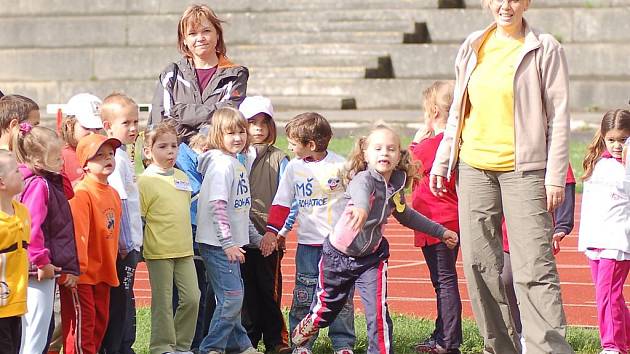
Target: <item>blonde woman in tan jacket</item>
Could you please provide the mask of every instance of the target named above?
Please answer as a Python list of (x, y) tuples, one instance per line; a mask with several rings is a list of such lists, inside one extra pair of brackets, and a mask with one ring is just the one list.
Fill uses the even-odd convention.
[(504, 216), (507, 224), (516, 291), (522, 318), (527, 353), (574, 353), (565, 339), (566, 323), (560, 291), (560, 283), (552, 249), (552, 210), (562, 203), (568, 160), (569, 138), (568, 71), (563, 47), (551, 36), (530, 27), (523, 17), (532, 0), (482, 0), (483, 6), (491, 12), (494, 22), (484, 30), (472, 33), (462, 45), (456, 59), (456, 88), (445, 134), (437, 152), (430, 178), (431, 191), (437, 195), (442, 194), (445, 182), (457, 168), (461, 242), (465, 273), (474, 314), (485, 341), (485, 353), (517, 354), (522, 350), (519, 338), (514, 329), (500, 276), (503, 266), (501, 222)]

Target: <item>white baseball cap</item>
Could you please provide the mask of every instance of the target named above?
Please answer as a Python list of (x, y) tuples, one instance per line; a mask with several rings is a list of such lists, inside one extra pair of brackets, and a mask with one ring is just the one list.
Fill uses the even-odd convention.
[(70, 98), (65, 107), (64, 112), (67, 115), (74, 115), (81, 126), (88, 129), (102, 129), (103, 125), (100, 112), (102, 101), (97, 96), (87, 93), (80, 93)]
[(240, 105), (239, 108), (240, 111), (246, 119), (250, 119), (259, 113), (264, 113), (273, 119), (273, 107), (270, 100), (268, 98), (261, 96), (247, 96)]

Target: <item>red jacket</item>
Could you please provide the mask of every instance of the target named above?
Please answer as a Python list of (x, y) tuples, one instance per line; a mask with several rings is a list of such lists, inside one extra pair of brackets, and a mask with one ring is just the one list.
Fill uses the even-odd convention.
[[(421, 162), (422, 164), (420, 171), (423, 177), (413, 185), (412, 202), (413, 208), (430, 219), (441, 224), (445, 227), (455, 232), (459, 233), (458, 215), (458, 200), (455, 188), (456, 176), (446, 183), (447, 192), (444, 196), (439, 198), (434, 196), (429, 189), (429, 176), (435, 157), (437, 149), (443, 137), (443, 132), (434, 137), (428, 138), (418, 143), (412, 143), (409, 149), (413, 159)], [(414, 246), (421, 247), (437, 244), (442, 241), (421, 232), (414, 232)]]

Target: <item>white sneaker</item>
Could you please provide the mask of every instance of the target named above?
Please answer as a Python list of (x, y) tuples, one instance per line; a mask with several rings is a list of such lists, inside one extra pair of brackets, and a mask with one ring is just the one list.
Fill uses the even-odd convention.
[(312, 354), (312, 352), (309, 348), (305, 347), (301, 347), (299, 346), (294, 348), (292, 354)]
[(620, 354), (620, 352), (616, 350), (609, 349), (605, 349), (603, 350), (598, 354)]
[(239, 353), (240, 354), (264, 354), (252, 347), (250, 347), (245, 350)]

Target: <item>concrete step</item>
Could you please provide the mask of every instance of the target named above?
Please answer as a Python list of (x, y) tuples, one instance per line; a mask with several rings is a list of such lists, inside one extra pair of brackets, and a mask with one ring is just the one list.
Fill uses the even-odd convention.
[(250, 77), (258, 79), (271, 78), (329, 78), (333, 79), (336, 78), (349, 79), (347, 78), (361, 79), (365, 77), (366, 68), (359, 66), (348, 66), (346, 67), (249, 67), (250, 73)]
[[(258, 44), (287, 43), (299, 44), (325, 41), (329, 42), (350, 43), (362, 42), (371, 43), (399, 43), (402, 39), (402, 32), (349, 32), (329, 32), (317, 35), (311, 32), (265, 32), (260, 30), (260, 22), (284, 22), (288, 23), (350, 21), (382, 21), (402, 22), (408, 25), (417, 22), (426, 22), (432, 41), (458, 43), (474, 30), (483, 28), (491, 21), (487, 11), (479, 9), (412, 9), (404, 11), (393, 9), (367, 10), (362, 8), (344, 11), (329, 10), (323, 11), (295, 11), (268, 13), (226, 13), (226, 38), (229, 43)], [(141, 15), (110, 16), (46, 16), (15, 18), (6, 17), (0, 18), (0, 48), (45, 47), (78, 47), (129, 46), (175, 46), (176, 38), (175, 29), (179, 15)], [(532, 24), (554, 35), (564, 43), (577, 42), (612, 42), (627, 43), (630, 39), (630, 6), (613, 8), (538, 9), (533, 8), (527, 12), (527, 17)]]
[[(274, 107), (274, 113), (285, 111), (293, 111), (297, 110), (303, 112), (306, 110), (313, 110), (317, 111), (324, 110), (341, 110), (342, 106), (342, 97), (332, 96), (268, 96)], [(251, 94), (256, 96), (256, 92), (252, 91)]]
[[(255, 67), (265, 68), (268, 67), (303, 67), (307, 66), (316, 68), (323, 67), (375, 67), (377, 64), (376, 55), (365, 55), (361, 53), (355, 53), (350, 55), (344, 54), (339, 55), (335, 54), (327, 55), (322, 54), (316, 55), (300, 54), (298, 48), (291, 54), (280, 53), (269, 50), (267, 46), (263, 46), (252, 52), (242, 51), (236, 51), (230, 48), (229, 53), (230, 59), (237, 63), (244, 65), (250, 68)], [(383, 55), (387, 54), (383, 50)], [(321, 46), (327, 46), (327, 44)]]
[[(572, 80), (593, 78), (601, 80), (608, 78), (613, 80), (630, 79), (630, 68), (628, 64), (630, 56), (630, 43), (610, 43), (594, 44), (569, 44), (563, 45), (566, 54), (570, 76)], [(454, 72), (454, 61), (459, 45), (446, 45), (427, 44), (422, 45), (408, 45), (392, 46), (389, 52), (391, 56), (396, 78), (432, 78), (451, 77)]]
[(311, 21), (309, 22), (264, 22), (260, 24), (260, 28), (265, 31), (293, 31), (316, 32), (324, 31), (337, 32), (377, 31), (404, 32), (412, 32), (414, 28), (413, 23), (409, 21), (335, 21), (327, 22)]
[[(391, 56), (395, 78), (447, 78), (453, 76), (453, 63), (459, 44), (393, 44), (379, 45), (363, 44), (321, 43), (296, 47), (292, 45), (250, 46), (236, 46), (228, 52), (235, 62), (249, 67), (261, 77), (347, 77), (359, 78), (364, 76), (365, 68), (377, 67), (377, 56)], [(98, 80), (121, 79), (154, 79), (170, 61), (179, 60), (179, 55), (174, 47), (112, 47), (87, 49), (72, 48), (22, 49), (0, 49), (0, 80)], [(630, 79), (630, 67), (627, 63), (630, 56), (630, 43), (570, 44), (564, 45), (569, 64), (571, 79), (592, 78)], [(47, 65), (42, 65), (41, 58), (46, 58)]]
[[(248, 92), (272, 96), (329, 96), (339, 98), (355, 98), (358, 109), (419, 109), (421, 105), (421, 92), (433, 82), (433, 80), (405, 79), (333, 79), (259, 78), (251, 77), (248, 86)], [(92, 92), (99, 96), (104, 96), (114, 91), (124, 91), (139, 102), (151, 102), (157, 80), (103, 80), (101, 81), (0, 81), (0, 86), (5, 93), (19, 93), (31, 97), (44, 106), (49, 103), (65, 102), (73, 95), (79, 92)], [(629, 96), (628, 81), (574, 80), (570, 82), (570, 108), (574, 111), (604, 111), (611, 108), (627, 106)]]
[[(88, 2), (81, 0), (0, 0), (0, 17), (14, 16), (53, 15), (57, 16), (66, 15), (88, 15), (163, 14), (171, 14), (180, 15), (191, 2), (187, 0), (139, 0), (126, 2), (117, 0), (101, 0), (94, 2)], [(366, 9), (429, 9), (437, 7), (438, 0), (346, 0), (342, 1), (334, 0), (242, 0), (238, 1), (219, 0), (211, 2), (211, 6), (220, 16), (227, 12), (255, 12), (328, 9), (341, 10), (347, 10), (359, 8)], [(537, 8), (596, 8), (626, 6), (630, 5), (630, 0), (536, 0), (532, 7)], [(465, 7), (470, 8), (480, 8), (480, 0), (465, 0)]]
[(356, 32), (296, 32), (280, 31), (278, 32), (264, 32), (251, 35), (249, 42), (261, 45), (274, 44), (284, 44), (299, 45), (303, 43), (359, 43), (390, 44), (402, 43), (403, 35), (401, 32), (372, 31)]
[[(0, 0), (0, 16), (67, 15), (153, 14), (155, 13), (180, 15), (191, 2), (187, 0), (138, 0), (132, 1), (108, 0), (100, 0), (96, 2), (88, 2), (81, 0)], [(332, 0), (243, 0), (237, 1), (217, 0), (208, 5), (220, 16), (225, 12), (256, 12), (298, 10), (308, 10), (325, 8), (330, 9), (376, 8), (396, 8), (400, 9), (415, 8), (437, 8), (437, 0), (346, 0), (342, 1)]]

